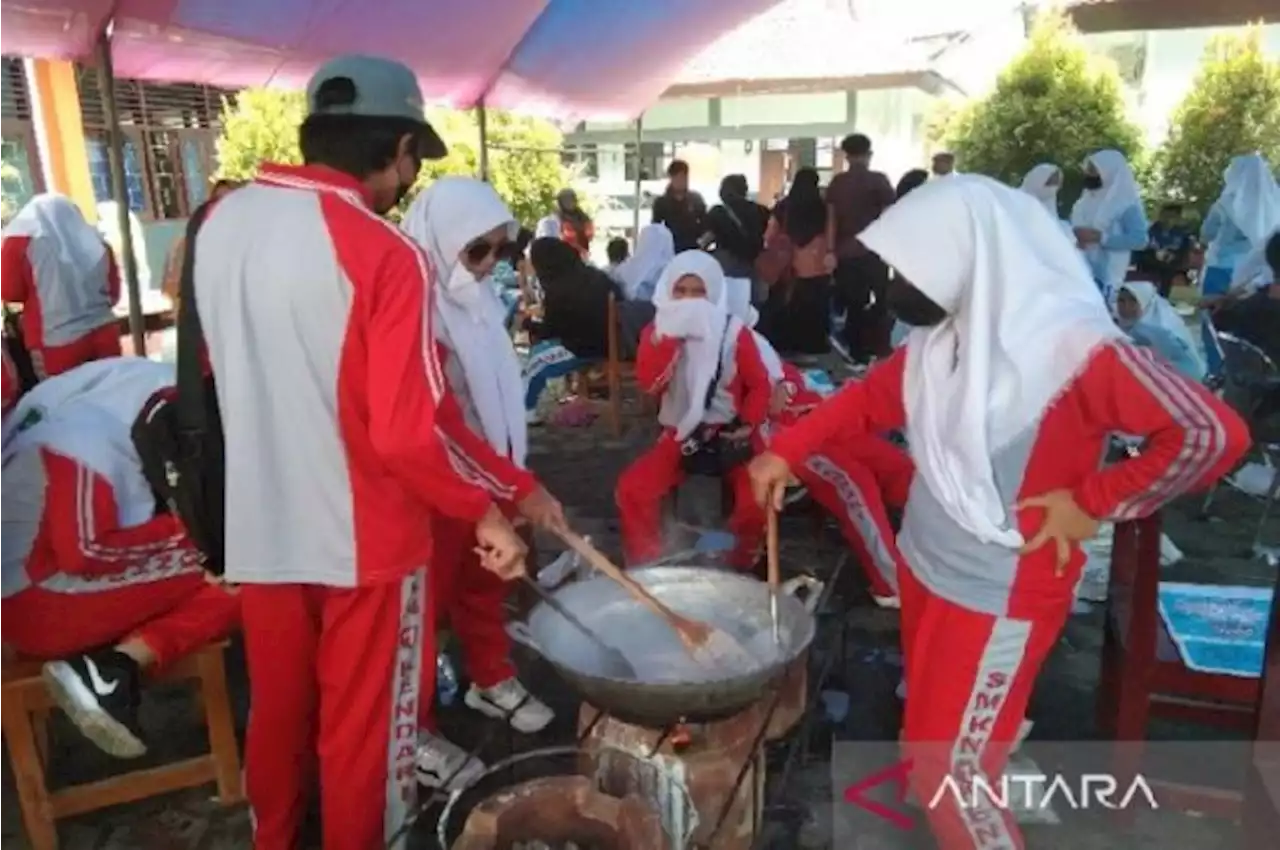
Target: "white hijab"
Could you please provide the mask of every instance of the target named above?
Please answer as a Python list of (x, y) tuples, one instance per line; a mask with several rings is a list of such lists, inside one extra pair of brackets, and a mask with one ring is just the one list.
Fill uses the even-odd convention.
[[(655, 329), (659, 336), (682, 339), (684, 344), (672, 378), (663, 397), (659, 414), (660, 423), (675, 430), (676, 439), (683, 440), (704, 420), (708, 392), (722, 361), (732, 328), (726, 305), (724, 275), (719, 263), (707, 253), (699, 250), (688, 250), (678, 254), (667, 266), (654, 292), (653, 302), (656, 308)], [(673, 299), (672, 294), (676, 282), (688, 274), (703, 280), (707, 293), (705, 298)]]
[(1158, 326), (1173, 334), (1185, 343), (1189, 351), (1199, 360), (1199, 353), (1195, 340), (1186, 324), (1169, 302), (1160, 295), (1155, 285), (1144, 281), (1127, 281), (1120, 286), (1120, 291), (1128, 291), (1136, 300), (1141, 311), (1140, 322)]
[[(1102, 179), (1102, 188), (1084, 191), (1073, 207), (1071, 215), (1072, 226), (1096, 229), (1105, 235), (1124, 212), (1135, 205), (1142, 209), (1141, 193), (1129, 163), (1121, 152), (1109, 149), (1096, 152), (1087, 158), (1086, 163), (1092, 163)], [(1083, 252), (1093, 267), (1105, 273), (1104, 291), (1112, 294), (1125, 278), (1132, 256), (1132, 251), (1108, 251), (1095, 243), (1084, 247)]]
[[(1020, 186), (1021, 190), (1036, 198), (1055, 219), (1060, 218), (1057, 203), (1058, 194), (1061, 187), (1060, 182), (1061, 169), (1057, 166), (1049, 163), (1041, 163), (1032, 168), (1024, 177)], [(1059, 176), (1059, 182), (1052, 185), (1048, 183), (1055, 175)]]
[[(950, 314), (937, 326), (912, 330), (907, 342), (904, 386), (908, 440), (922, 480), (953, 520), (982, 541), (1017, 548), (1024, 542), (1009, 508), (1015, 495), (998, 492), (990, 459), (1036, 424), (1048, 405), (1075, 377), (1099, 345), (1124, 335), (1112, 320), (1076, 251), (1060, 235), (1055, 224), (1028, 195), (983, 176), (963, 175), (951, 180), (932, 182), (904, 197), (861, 234), (859, 239)], [(929, 251), (919, 250), (921, 232), (933, 233)]]
[(1141, 192), (1128, 161), (1120, 151), (1108, 149), (1092, 153), (1086, 160), (1086, 164), (1092, 164), (1102, 179), (1102, 186), (1097, 189), (1086, 189), (1074, 205), (1071, 214), (1071, 222), (1074, 226), (1092, 228), (1106, 233), (1110, 226), (1130, 207), (1142, 205)]
[[(146, 523), (155, 513), (155, 496), (142, 473), (141, 464), (130, 431), (144, 404), (156, 391), (175, 383), (174, 366), (136, 357), (119, 357), (90, 362), (39, 383), (20, 400), (3, 425), (3, 460), (37, 445), (71, 458), (102, 476), (112, 487), (122, 528)], [(4, 487), (6, 520), (12, 507), (16, 516), (25, 513), (14, 500), (24, 501), (21, 494)]]
[(664, 224), (650, 224), (640, 230), (633, 255), (623, 262), (612, 273), (623, 287), (626, 298), (633, 300), (641, 297), (644, 284), (655, 286), (664, 267), (675, 257), (674, 242), (671, 231)]
[(514, 239), (519, 230), (512, 213), (491, 185), (475, 178), (450, 176), (439, 178), (413, 201), (402, 222), (402, 230), (425, 249), (435, 268), (434, 302), (437, 338), (457, 356), (485, 438), (496, 451), (522, 467), (525, 463), (528, 443), (521, 366), (505, 325), (506, 311), (491, 286), (467, 270), (459, 256), (470, 243), (497, 227), (507, 226), (509, 237)]
[(1224, 189), (1220, 200), (1233, 223), (1248, 239), (1252, 247), (1256, 248), (1263, 245), (1280, 226), (1280, 189), (1266, 160), (1258, 152), (1233, 158), (1224, 175)]
[(56, 243), (60, 262), (78, 271), (81, 275), (95, 268), (105, 255), (106, 246), (99, 232), (86, 221), (78, 206), (68, 198), (58, 194), (47, 193), (35, 196), (23, 207), (4, 229), (3, 236), (23, 236), (33, 238), (47, 238)]

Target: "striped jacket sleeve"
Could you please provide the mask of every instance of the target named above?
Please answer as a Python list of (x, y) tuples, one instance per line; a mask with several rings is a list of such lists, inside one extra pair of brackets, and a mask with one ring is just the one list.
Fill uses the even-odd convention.
[(660, 395), (664, 393), (674, 373), (678, 358), (682, 350), (682, 340), (673, 337), (659, 338), (654, 324), (650, 323), (643, 330), (640, 336), (635, 367), (637, 381), (642, 391), (651, 395)]
[(46, 449), (42, 453), (46, 488), (42, 532), (50, 547), (59, 571), (87, 578), (105, 577), (121, 573), (182, 572), (200, 570), (201, 556), (190, 543), (178, 519), (167, 513), (158, 514), (144, 523), (126, 528), (120, 526), (114, 491), (106, 479), (69, 457)]
[(1117, 341), (1098, 352), (1077, 381), (1087, 414), (1099, 430), (1140, 436), (1146, 440), (1140, 454), (1097, 471), (1080, 484), (1075, 495), (1078, 504), (1093, 517), (1127, 521), (1149, 515), (1174, 498), (1188, 491), (1204, 488), (1233, 468), (1251, 444), (1248, 428), (1238, 414), (1202, 386), (1186, 378), (1147, 349)]
[(425, 256), (406, 242), (403, 248), (385, 252), (377, 270), (377, 277), (361, 308), (365, 325), (361, 332), (367, 346), (367, 373), (364, 377), (368, 402), (368, 427), (372, 444), (387, 466), (423, 503), (448, 516), (469, 521), (479, 521), (492, 504), (481, 467), (467, 453), (458, 437), (468, 428), (455, 401), (448, 398), (450, 391), (435, 347), (429, 298), (431, 280)]

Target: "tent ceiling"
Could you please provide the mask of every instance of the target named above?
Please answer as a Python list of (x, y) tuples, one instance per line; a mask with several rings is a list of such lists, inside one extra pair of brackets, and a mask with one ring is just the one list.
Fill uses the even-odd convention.
[(396, 57), (417, 71), (427, 100), (467, 107), (482, 99), (491, 106), (580, 119), (626, 120), (642, 112), (678, 76), (688, 60), (717, 37), (776, 4), (777, 0), (459, 0), (6, 0), (0, 8), (0, 49), (4, 54), (83, 60), (92, 56), (98, 35), (113, 17), (113, 57), (116, 75), (129, 78), (196, 82), (228, 87), (267, 85), (300, 87), (319, 63), (338, 53), (361, 52)]
[(1100, 32), (1190, 28), (1216, 26), (1236, 26), (1259, 20), (1274, 22), (1280, 19), (1280, 4), (1275, 0), (1140, 0), (1081, 0), (1072, 4), (1069, 10), (1072, 18), (1078, 27), (1084, 32)]

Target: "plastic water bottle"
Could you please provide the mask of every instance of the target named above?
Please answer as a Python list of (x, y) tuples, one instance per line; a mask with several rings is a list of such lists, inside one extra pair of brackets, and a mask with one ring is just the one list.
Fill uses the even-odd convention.
[(441, 706), (449, 707), (456, 701), (459, 688), (459, 683), (453, 664), (446, 651), (440, 651), (437, 656), (437, 678), (436, 683), (437, 697)]

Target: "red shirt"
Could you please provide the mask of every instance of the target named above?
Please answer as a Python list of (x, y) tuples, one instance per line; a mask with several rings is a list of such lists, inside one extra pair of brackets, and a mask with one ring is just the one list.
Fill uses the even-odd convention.
[(220, 199), (196, 237), (195, 294), (216, 384), (226, 446), (226, 574), (229, 581), (257, 583), (300, 583), (347, 587), (395, 581), (430, 562), (432, 512), (474, 522), (487, 511), (495, 495), (483, 465), (467, 451), (471, 435), (447, 384), (434, 341), (431, 305), (435, 271), (420, 247), (372, 210), (359, 180), (328, 168), (268, 165), (253, 183)]
[[(1079, 506), (1094, 518), (1121, 521), (1149, 515), (1183, 492), (1206, 486), (1232, 468), (1251, 444), (1247, 426), (1235, 412), (1200, 385), (1187, 380), (1147, 350), (1119, 340), (1098, 348), (1076, 379), (1050, 404), (1026, 438), (1000, 450), (992, 459), (994, 475), (1006, 505), (1057, 490), (1071, 490)], [(1055, 575), (1056, 553), (1051, 545), (1024, 555), (997, 545), (981, 543), (953, 522), (918, 476), (908, 499), (899, 545), (914, 574), (935, 594), (971, 609), (1019, 620), (1061, 613), (1071, 602), (1086, 555), (1076, 547), (1065, 577)], [(906, 428), (903, 388), (905, 347), (774, 438), (772, 449), (794, 468), (831, 437), (856, 432), (873, 434)], [(1112, 433), (1141, 436), (1147, 441), (1140, 456), (1098, 468)], [(1043, 510), (1027, 508), (1016, 516), (1023, 538), (1030, 540), (1043, 522)]]
[[(730, 369), (722, 369), (716, 395), (703, 422), (727, 425), (735, 416), (746, 424), (757, 427), (764, 423), (768, 416), (772, 390), (769, 377), (750, 329), (742, 326), (734, 342)], [(683, 351), (683, 340), (671, 337), (658, 339), (652, 322), (641, 334), (636, 361), (636, 379), (643, 392), (658, 396), (664, 393), (673, 375), (679, 358)]]

